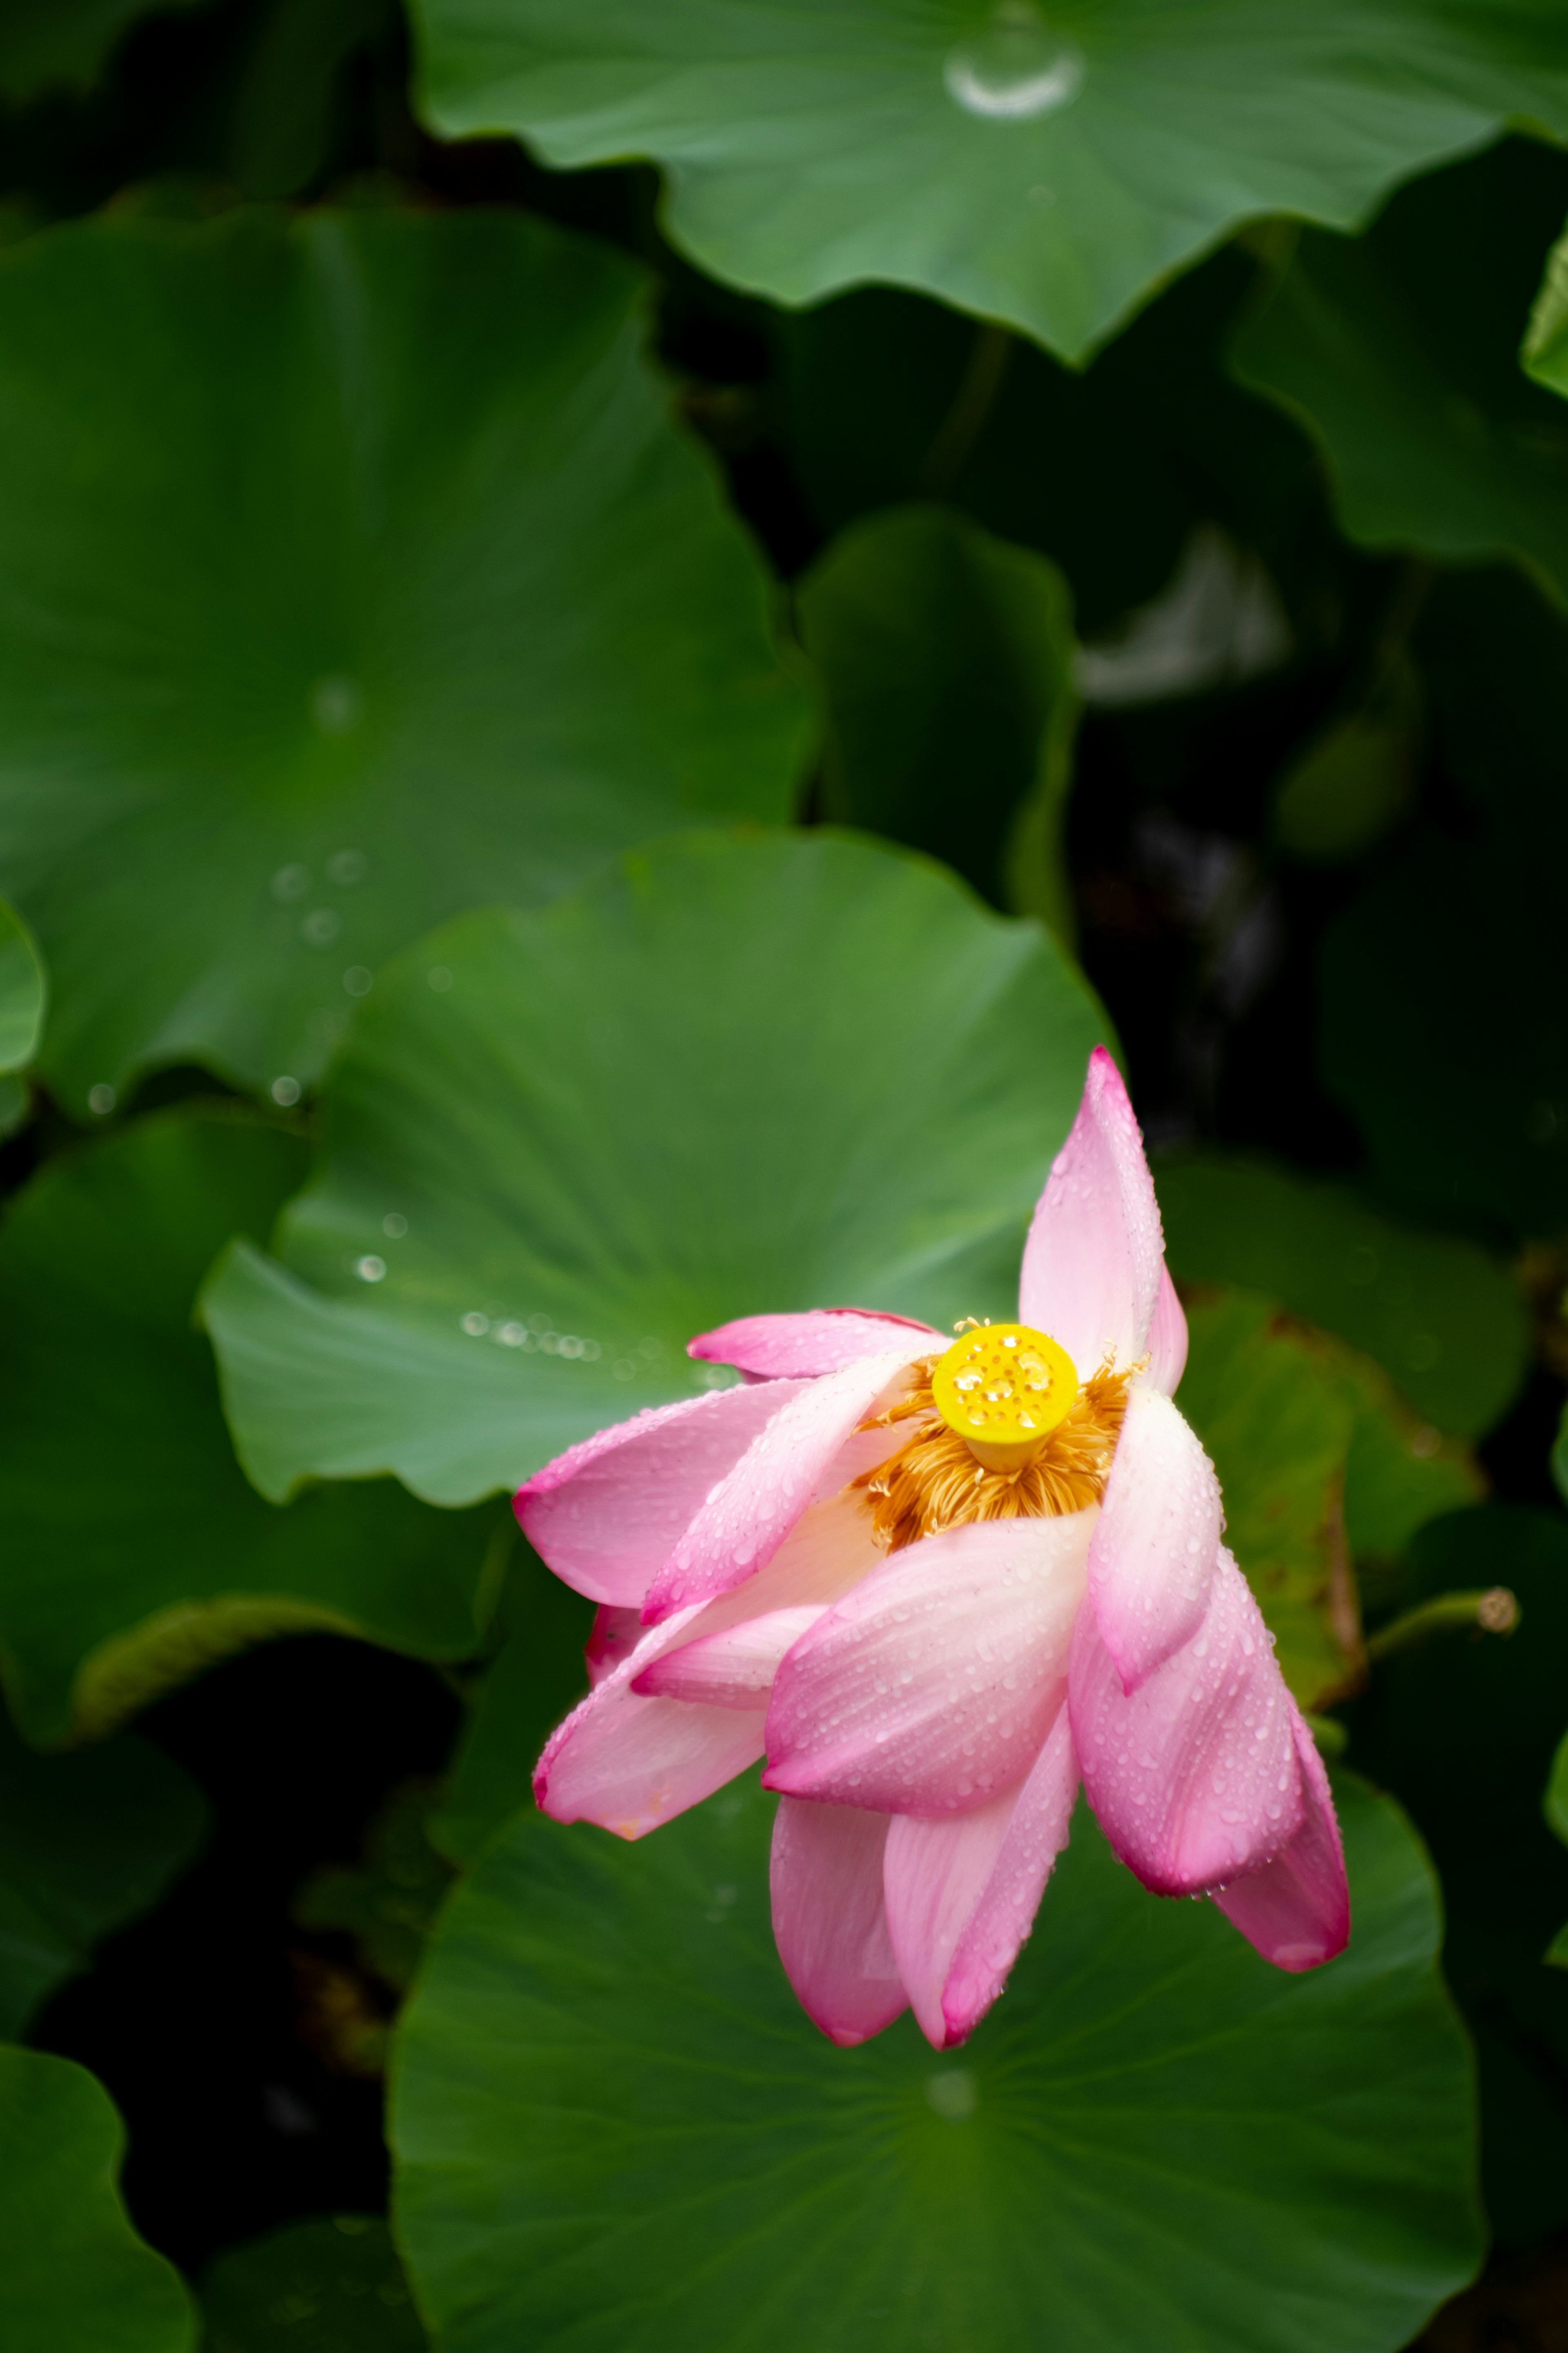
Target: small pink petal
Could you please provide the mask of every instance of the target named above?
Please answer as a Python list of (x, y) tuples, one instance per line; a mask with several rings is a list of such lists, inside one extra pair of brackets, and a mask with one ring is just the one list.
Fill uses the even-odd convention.
[(1150, 1345), (1163, 1270), (1163, 1238), (1158, 1208), (1137, 1123), (1115, 1063), (1102, 1046), (1092, 1054), (1079, 1113), (1037, 1207), (1023, 1256), (1019, 1313), (1021, 1321), (1055, 1337), (1070, 1356), (1083, 1380), (1109, 1356), (1124, 1370), (1142, 1358)]
[(1275, 1661), (1269, 1638), (1246, 1580), (1226, 1551), (1219, 1552), (1208, 1609), (1196, 1634), (1129, 1696), (1100, 1633), (1092, 1606), (1082, 1609), (1074, 1639), (1069, 1682), (1071, 1721), (1086, 1792), (1115, 1852), (1153, 1892), (1170, 1894), (1205, 1893), (1258, 1868), (1288, 1843), (1300, 1827), (1304, 1803), (1293, 1728), (1296, 1712)]
[(1062, 1707), (1025, 1782), (968, 1813), (936, 1820), (893, 1816), (884, 1861), (884, 1889), (892, 1948), (922, 2032), (937, 2050), (963, 2042), (1000, 1993), (1029, 1931), (1056, 1858), (1067, 1842), (1079, 1778), (1068, 1714)]
[(716, 1391), (644, 1413), (598, 1433), (552, 1461), (519, 1489), (514, 1506), (523, 1532), (554, 1573), (588, 1598), (621, 1607), (640, 1607), (657, 1574), (705, 1501), (773, 1419), (810, 1386), (796, 1382)]
[(694, 1358), (732, 1366), (744, 1373), (763, 1377), (817, 1376), (837, 1370), (856, 1359), (901, 1346), (903, 1333), (917, 1334), (940, 1350), (946, 1345), (941, 1334), (911, 1319), (862, 1309), (837, 1308), (807, 1312), (762, 1314), (738, 1319), (691, 1339), (687, 1353)]
[(633, 1688), (639, 1693), (731, 1708), (765, 1709), (778, 1666), (791, 1646), (822, 1617), (826, 1604), (808, 1604), (775, 1610), (749, 1619), (730, 1630), (710, 1635), (662, 1654), (637, 1677)]
[(626, 1658), (608, 1673), (552, 1734), (534, 1772), (534, 1795), (542, 1810), (562, 1822), (588, 1819), (628, 1840), (641, 1837), (716, 1790), (763, 1754), (762, 1714), (641, 1697), (630, 1688), (636, 1676), (661, 1648), (679, 1638), (695, 1611), (648, 1632)]
[(1137, 1379), (1128, 1388), (1125, 1415), (1089, 1554), (1089, 1591), (1102, 1638), (1116, 1665), (1125, 1690), (1132, 1691), (1198, 1631), (1207, 1607), (1223, 1525), (1219, 1483), (1201, 1444), (1170, 1398)]
[(854, 2046), (883, 2030), (909, 2006), (888, 1936), (882, 1894), (882, 1860), (888, 1817), (849, 1807), (817, 1805), (786, 1797), (781, 1799), (774, 1823), (771, 1873), (773, 1930), (781, 1959), (800, 2002), (816, 2025), (841, 2047)]
[(1215, 1903), (1265, 1957), (1281, 1969), (1297, 1973), (1321, 1965), (1342, 1952), (1350, 1937), (1350, 1896), (1340, 1836), (1326, 1772), (1308, 1728), (1298, 1715), (1294, 1727), (1307, 1808), (1300, 1830), (1280, 1853), (1256, 1872), (1215, 1893)]
[(1150, 1360), (1146, 1378), (1150, 1386), (1169, 1397), (1175, 1393), (1185, 1367), (1189, 1341), (1187, 1320), (1168, 1270), (1162, 1262), (1160, 1284), (1148, 1344)]
[(837, 1495), (810, 1507), (765, 1569), (749, 1583), (705, 1606), (694, 1605), (651, 1630), (637, 1624), (638, 1641), (598, 1678), (589, 1694), (552, 1735), (535, 1773), (535, 1795), (542, 1809), (562, 1820), (587, 1818), (626, 1837), (639, 1836), (710, 1794), (762, 1754), (762, 1714), (645, 1695), (635, 1686), (656, 1661), (685, 1644), (736, 1628), (757, 1615), (837, 1599), (881, 1557), (870, 1517), (858, 1497)]
[(873, 1571), (788, 1652), (777, 1674), (767, 1720), (767, 1785), (790, 1794), (898, 1812), (933, 1816), (971, 1810), (1021, 1778), (1037, 1752), (1062, 1703), (1073, 1625), (1083, 1589), (1090, 1514), (973, 1525), (921, 1540)]
[[(920, 1348), (912, 1345), (906, 1349), (857, 1360), (837, 1372), (809, 1382), (769, 1382), (749, 1390), (723, 1392), (766, 1400), (789, 1393), (748, 1449), (697, 1511), (646, 1592), (643, 1615), (651, 1623), (696, 1600), (710, 1599), (753, 1576), (769, 1559), (816, 1494), (822, 1477)], [(870, 1434), (875, 1447), (897, 1443), (897, 1431)]]
[(634, 1649), (645, 1631), (638, 1609), (599, 1605), (584, 1656), (591, 1688), (603, 1681)]

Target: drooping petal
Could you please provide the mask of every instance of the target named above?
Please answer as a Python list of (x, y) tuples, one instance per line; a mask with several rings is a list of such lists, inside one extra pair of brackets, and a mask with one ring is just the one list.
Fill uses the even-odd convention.
[(634, 1686), (637, 1693), (732, 1708), (765, 1708), (776, 1671), (786, 1651), (824, 1614), (826, 1604), (808, 1604), (767, 1612), (746, 1620), (736, 1628), (691, 1641), (662, 1655), (637, 1675)]
[(1196, 1634), (1128, 1695), (1089, 1606), (1081, 1610), (1073, 1643), (1069, 1684), (1071, 1722), (1086, 1792), (1115, 1852), (1156, 1894), (1205, 1893), (1258, 1868), (1286, 1846), (1300, 1826), (1304, 1803), (1293, 1729), (1296, 1712), (1278, 1667), (1268, 1633), (1246, 1580), (1227, 1552), (1220, 1550), (1207, 1609)]
[(1221, 1492), (1212, 1465), (1188, 1424), (1166, 1397), (1139, 1380), (1129, 1386), (1124, 1417), (1089, 1555), (1089, 1591), (1102, 1639), (1129, 1693), (1197, 1632), (1207, 1607), (1222, 1530)]
[(972, 1525), (920, 1541), (874, 1570), (790, 1650), (778, 1672), (767, 1720), (768, 1786), (791, 1794), (931, 1817), (970, 1810), (1021, 1778), (1037, 1755), (1061, 1704), (1073, 1626), (1084, 1586), (1090, 1513)]
[(637, 1674), (700, 1612), (697, 1609), (648, 1631), (628, 1656), (608, 1673), (552, 1734), (534, 1771), (534, 1795), (542, 1810), (562, 1822), (588, 1819), (628, 1840), (641, 1837), (716, 1790), (763, 1754), (763, 1713), (641, 1697), (630, 1688)]
[(1305, 1812), (1296, 1835), (1277, 1857), (1256, 1872), (1215, 1893), (1217, 1906), (1268, 1960), (1286, 1971), (1301, 1972), (1334, 1957), (1347, 1944), (1350, 1932), (1350, 1896), (1340, 1836), (1326, 1771), (1308, 1728), (1298, 1715), (1295, 1725), (1296, 1746), (1302, 1776)]
[[(857, 1361), (816, 1381), (766, 1383), (742, 1393), (765, 1399), (787, 1389), (790, 1395), (694, 1515), (646, 1592), (644, 1618), (651, 1623), (697, 1600), (711, 1599), (751, 1577), (765, 1564), (817, 1493), (824, 1474), (921, 1347), (914, 1345)], [(871, 1433), (873, 1445), (885, 1451), (897, 1442), (897, 1432)]]
[(765, 1568), (749, 1583), (706, 1606), (695, 1605), (650, 1630), (637, 1620), (637, 1641), (607, 1666), (586, 1698), (552, 1735), (535, 1773), (535, 1795), (542, 1809), (563, 1821), (586, 1818), (626, 1837), (638, 1837), (708, 1795), (763, 1754), (762, 1708), (742, 1711), (645, 1694), (634, 1687), (655, 1661), (687, 1643), (735, 1629), (751, 1617), (810, 1603), (819, 1608), (847, 1591), (880, 1557), (871, 1518), (858, 1497), (838, 1494), (810, 1508)]
[(1148, 1344), (1150, 1361), (1146, 1377), (1149, 1386), (1169, 1397), (1173, 1395), (1179, 1385), (1186, 1362), (1189, 1342), (1188, 1328), (1184, 1312), (1167, 1268), (1162, 1263), (1161, 1277)]
[(688, 1345), (688, 1356), (700, 1360), (729, 1365), (759, 1377), (821, 1376), (862, 1357), (901, 1346), (903, 1333), (918, 1335), (940, 1351), (945, 1344), (942, 1335), (911, 1319), (870, 1310), (835, 1308), (805, 1312), (763, 1314), (741, 1318), (694, 1337)]
[(1036, 1208), (1024, 1252), (1019, 1312), (1021, 1321), (1054, 1336), (1071, 1356), (1081, 1380), (1088, 1377), (1109, 1354), (1122, 1370), (1142, 1358), (1150, 1345), (1163, 1265), (1162, 1227), (1140, 1132), (1119, 1072), (1108, 1051), (1100, 1046), (1091, 1057), (1079, 1113)]
[(889, 1943), (884, 1909), (882, 1861), (889, 1818), (851, 1807), (816, 1804), (786, 1797), (781, 1799), (774, 1823), (771, 1873), (773, 1930), (781, 1959), (800, 2002), (816, 2025), (840, 2047), (853, 2046), (883, 2030), (909, 2005)]
[(641, 1414), (570, 1449), (534, 1475), (518, 1491), (514, 1508), (525, 1534), (553, 1572), (586, 1597), (620, 1607), (641, 1607), (653, 1579), (709, 1495), (771, 1421), (810, 1386), (803, 1381), (719, 1390)]
[(584, 1658), (591, 1688), (602, 1681), (625, 1659), (642, 1638), (645, 1630), (638, 1609), (601, 1605), (596, 1612)]
[(1057, 1856), (1067, 1843), (1079, 1773), (1065, 1705), (1024, 1783), (965, 1814), (935, 1820), (894, 1816), (883, 1862), (889, 1939), (921, 2031), (938, 2050), (963, 2042), (998, 1996), (1030, 1928)]

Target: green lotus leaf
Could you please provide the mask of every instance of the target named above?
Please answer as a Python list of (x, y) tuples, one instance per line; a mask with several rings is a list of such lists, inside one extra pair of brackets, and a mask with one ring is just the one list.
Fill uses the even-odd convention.
[(343, 2214), (297, 2221), (220, 2255), (208, 2265), (199, 2284), (204, 2325), (203, 2353), (424, 2353), (428, 2344), (385, 2223), (379, 2216)]
[(355, 1633), (419, 1655), (460, 1659), (479, 1647), (485, 1556), (494, 1515), (433, 1514), (391, 1482), (310, 1493), (287, 1512), (261, 1501), (234, 1461), (207, 1342), (192, 1325), (192, 1302), (205, 1265), (233, 1232), (264, 1233), (305, 1167), (300, 1140), (245, 1113), (199, 1108), (156, 1114), (47, 1164), (13, 1204), (0, 1236), (0, 1311), (8, 1337), (0, 1392), (7, 1441), (0, 1483), (7, 1537), (0, 1577), (0, 1667), (19, 1726), (39, 1742), (106, 1732), (164, 1689), (254, 1641), (297, 1630)]
[(830, 815), (943, 858), (994, 902), (1041, 915), (1066, 944), (1073, 937), (1072, 899), (1062, 864), (1061, 837), (1076, 718), (1071, 601), (1064, 580), (1042, 556), (996, 539), (950, 509), (921, 505), (885, 512), (853, 528), (832, 544), (796, 591), (801, 638), (823, 678), (826, 726), (823, 797)]
[(592, 1630), (594, 1606), (552, 1574), (526, 1544), (518, 1545), (498, 1614), (503, 1641), (476, 1694), (439, 1807), (427, 1822), (428, 1835), (441, 1852), (465, 1868), (499, 1828), (532, 1803), (531, 1776), (550, 1732), (585, 1693), (587, 1681), (583, 1653)]
[(7, 2253), (0, 2278), (0, 2339), (11, 2353), (195, 2353), (195, 2315), (177, 2272), (136, 2235), (121, 2200), (117, 2180), (125, 2132), (109, 2095), (92, 2075), (71, 2061), (39, 2052), (0, 2044), (0, 2230)]
[(710, 1382), (683, 1354), (689, 1335), (744, 1312), (856, 1303), (948, 1324), (963, 1314), (1015, 1313), (1019, 1254), (1033, 1203), (1076, 1109), (1089, 1050), (1107, 1027), (1086, 987), (1038, 924), (992, 916), (938, 868), (893, 851), (819, 831), (809, 836), (688, 835), (633, 854), (605, 881), (539, 914), (474, 914), (434, 935), (386, 973), (333, 1069), (320, 1167), (279, 1226), (280, 1261), (237, 1245), (203, 1294), (240, 1458), (263, 1493), (281, 1500), (300, 1480), (395, 1471), (418, 1495), (454, 1504), (510, 1485), (593, 1430)]
[(195, 0), (8, 0), (0, 28), (0, 98), (14, 104), (47, 90), (89, 85), (98, 78), (117, 41), (130, 25), (156, 7), (166, 10), (195, 5)]
[(1531, 1336), (1525, 1303), (1511, 1272), (1480, 1247), (1454, 1237), (1402, 1224), (1373, 1208), (1350, 1185), (1237, 1156), (1206, 1154), (1160, 1161), (1155, 1175), (1170, 1264), (1178, 1281), (1231, 1282), (1270, 1294), (1308, 1322), (1335, 1334), (1384, 1366), (1414, 1406), (1440, 1430), (1473, 1439), (1485, 1433), (1505, 1412), (1525, 1377)]
[(542, 903), (642, 836), (707, 812), (780, 818), (789, 805), (803, 704), (769, 650), (761, 571), (704, 461), (675, 431), (641, 351), (644, 279), (623, 257), (515, 213), (238, 209), (200, 227), (110, 214), (0, 252), (0, 880), (40, 935), (56, 997), (42, 1066), (70, 1109), (146, 1065), (195, 1060), (289, 1103), (319, 1070), (384, 959), (445, 916), (479, 902)]
[(87, 1966), (92, 1948), (102, 1936), (152, 1906), (174, 1874), (194, 1857), (207, 1816), (201, 1794), (181, 1769), (149, 1742), (124, 1736), (99, 1748), (60, 1756), (41, 1757), (20, 1742), (0, 1712), (0, 2036), (17, 2037), (47, 1994)]
[(517, 2346), (642, 2353), (680, 2343), (752, 2352), (784, 2344), (1023, 2353), (1048, 2329), (1075, 2353), (1202, 2347), (1205, 2353), (1394, 2353), (1477, 2261), (1469, 2058), (1435, 1970), (1438, 1915), (1426, 1861), (1395, 1808), (1351, 1781), (1340, 1790), (1356, 1917), (1349, 1954), (1318, 1975), (1273, 1973), (1208, 1905), (1159, 1902), (1118, 1866), (1083, 1811), (1004, 2000), (964, 2051), (934, 2055), (908, 2019), (858, 2051), (838, 2052), (802, 2015), (773, 1952), (766, 1894), (770, 1803), (747, 1778), (636, 1846), (534, 1815), (498, 1837), (452, 1899), (401, 2033), (391, 2133), (398, 2168), (394, 2221), (416, 2292), (449, 2353), (494, 2353)]
[(1413, 1607), (1450, 1593), (1503, 1585), (1519, 1601), (1518, 1631), (1505, 1636), (1451, 1630), (1381, 1661), (1367, 1695), (1349, 1709), (1351, 1761), (1400, 1798), (1429, 1844), (1442, 1880), (1446, 1919), (1445, 1971), (1474, 2033), (1479, 2062), (1483, 2193), (1498, 2236), (1515, 2244), (1541, 2240), (1568, 2221), (1568, 1978), (1542, 1963), (1547, 1946), (1568, 1915), (1568, 1854), (1542, 1819), (1542, 1798), (1562, 1734), (1568, 1678), (1568, 1526), (1561, 1514), (1496, 1503), (1444, 1516), (1421, 1531), (1412, 1546), (1403, 1603)]
[(1447, 1449), (1401, 1403), (1375, 1365), (1281, 1312), (1276, 1303), (1247, 1291), (1215, 1289), (1188, 1299), (1190, 1350), (1178, 1399), (1218, 1471), (1225, 1501), (1227, 1544), (1248, 1578), (1277, 1642), (1280, 1669), (1303, 1706), (1320, 1708), (1359, 1684), (1364, 1674), (1355, 1567), (1363, 1558), (1401, 1554), (1424, 1522), (1477, 1499), (1483, 1482), (1461, 1450)]
[(1243, 382), (1277, 398), (1315, 435), (1328, 458), (1343, 527), (1352, 537), (1380, 548), (1413, 549), (1455, 562), (1508, 554), (1550, 582), (1558, 597), (1568, 597), (1568, 412), (1521, 373), (1517, 355), (1546, 249), (1568, 209), (1568, 157), (1546, 146), (1517, 141), (1404, 190), (1362, 238), (1305, 231), (1268, 306), (1237, 336), (1234, 361)]
[(0, 901), (0, 1075), (22, 1071), (34, 1058), (43, 1027), (47, 997), (47, 979), (37, 947), (27, 927), (11, 908)]
[(1568, 394), (1568, 237), (1566, 233), (1552, 249), (1531, 312), (1521, 355), (1527, 373), (1538, 382), (1559, 394)]
[(675, 240), (712, 273), (792, 304), (862, 280), (904, 283), (1022, 328), (1068, 357), (1081, 355), (1167, 276), (1249, 216), (1279, 210), (1351, 227), (1402, 177), (1484, 142), (1515, 115), (1568, 128), (1568, 59), (1550, 0), (1534, 0), (1501, 23), (1478, 0), (1383, 0), (1370, 7), (1336, 0), (1283, 20), (1271, 0), (1226, 0), (1199, 12), (1150, 12), (1131, 0), (1043, 8), (1017, 0), (805, 0), (786, 10), (745, 0), (668, 0), (656, 9), (609, 0), (587, 12), (567, 0), (419, 0), (425, 112), (444, 136), (512, 131), (558, 167), (646, 154), (668, 170), (667, 227)]

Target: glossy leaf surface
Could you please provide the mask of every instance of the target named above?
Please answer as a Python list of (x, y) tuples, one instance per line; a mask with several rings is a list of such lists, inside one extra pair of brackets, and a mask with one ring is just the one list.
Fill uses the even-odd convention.
[(927, 863), (819, 832), (806, 837), (689, 836), (632, 855), (606, 882), (542, 915), (477, 914), (433, 936), (387, 974), (334, 1071), (322, 1164), (280, 1228), (281, 1261), (237, 1249), (217, 1271), (204, 1297), (240, 1455), (263, 1493), (281, 1497), (301, 1477), (395, 1471), (416, 1493), (451, 1504), (510, 1486), (569, 1443), (650, 1403), (693, 1393), (713, 1377), (684, 1357), (687, 1338), (742, 1313), (847, 1303), (946, 1323), (963, 1314), (1013, 1314), (1026, 1221), (1078, 1103), (1089, 1053), (1106, 1026), (1086, 987), (1038, 925), (996, 919)]
[(262, 1502), (239, 1472), (223, 1419), (208, 1343), (190, 1321), (195, 1291), (210, 1259), (235, 1230), (263, 1234), (305, 1166), (300, 1140), (246, 1115), (198, 1112), (158, 1114), (48, 1165), (13, 1209), (0, 1235), (0, 1307), (9, 1336), (2, 1406), (9, 1440), (0, 1482), (8, 1534), (0, 1582), (0, 1629), (8, 1695), (20, 1725), (40, 1741), (109, 1729), (166, 1686), (271, 1633), (325, 1629), (359, 1633), (423, 1655), (462, 1657), (478, 1646), (476, 1609), (491, 1518), (430, 1514), (393, 1483), (314, 1491), (287, 1513)]
[(1363, 237), (1304, 232), (1269, 305), (1237, 337), (1235, 358), (1243, 381), (1279, 398), (1321, 442), (1333, 477), (1342, 524), (1351, 536), (1384, 549), (1414, 548), (1452, 562), (1510, 554), (1549, 578), (1560, 598), (1568, 596), (1568, 410), (1521, 374), (1517, 354), (1548, 248), (1568, 208), (1568, 162), (1558, 150), (1520, 140), (1402, 192)]
[(1480, 144), (1512, 114), (1568, 125), (1568, 58), (1550, 0), (1527, 0), (1502, 25), (1478, 1), (1394, 0), (1281, 11), (1267, 0), (1229, 0), (1199, 12), (1147, 11), (1130, 0), (1059, 11), (949, 0), (804, 0), (788, 9), (747, 0), (668, 0), (655, 11), (616, 0), (586, 12), (568, 0), (420, 0), (426, 111), (443, 136), (513, 131), (556, 167), (646, 154), (667, 167), (668, 231), (710, 273), (793, 304), (868, 279), (914, 286), (963, 308), (1011, 322), (1068, 356), (1081, 355), (1163, 279), (1250, 215), (1279, 210), (1350, 227), (1395, 182), (1437, 159)]
[(195, 2353), (195, 2316), (179, 2274), (135, 2234), (119, 2194), (118, 2173), (124, 2145), (123, 2126), (106, 2091), (83, 2067), (48, 2053), (0, 2044), (0, 2229), (7, 2253), (0, 2284), (0, 2337), (10, 2353)]
[(144, 1064), (197, 1060), (289, 1102), (321, 1067), (385, 956), (461, 907), (549, 900), (637, 838), (710, 810), (779, 818), (789, 805), (801, 706), (769, 650), (762, 572), (641, 357), (643, 278), (613, 252), (514, 214), (254, 210), (197, 227), (112, 216), (21, 242), (0, 259), (0, 879), (39, 933), (55, 987), (44, 1065), (73, 1109)]
[(768, 1801), (746, 1779), (637, 1846), (534, 1817), (500, 1837), (453, 1900), (403, 2033), (392, 2134), (400, 2167), (395, 2221), (416, 2284), (450, 2353), (491, 2353), (518, 2344), (637, 2353), (679, 2342), (758, 2349), (784, 2343), (1016, 2353), (1038, 2344), (1042, 2313), (1079, 2353), (1175, 2346), (1264, 2353), (1398, 2348), (1474, 2261), (1468, 2060), (1432, 1965), (1438, 1924), (1427, 1865), (1395, 1810), (1352, 1784), (1342, 1793), (1357, 1926), (1348, 1956), (1318, 1975), (1272, 1973), (1211, 1906), (1152, 1899), (1116, 1863), (1082, 1812), (1007, 1994), (965, 2050), (935, 2056), (907, 2019), (858, 2051), (837, 2051), (801, 2014), (774, 1953), (767, 1910)]

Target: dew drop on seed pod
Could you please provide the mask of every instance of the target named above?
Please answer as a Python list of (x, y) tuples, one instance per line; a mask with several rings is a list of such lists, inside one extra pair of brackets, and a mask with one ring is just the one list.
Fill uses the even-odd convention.
[(354, 1271), (361, 1280), (372, 1283), (379, 1282), (384, 1276), (386, 1270), (384, 1262), (379, 1256), (370, 1253), (361, 1257), (355, 1261)]
[(470, 1336), (483, 1336), (489, 1330), (489, 1319), (483, 1314), (478, 1311), (470, 1311), (460, 1318), (461, 1329)]
[(106, 1082), (99, 1082), (89, 1089), (87, 1100), (89, 1110), (97, 1116), (106, 1116), (113, 1111), (117, 1099), (116, 1090)]
[(301, 1090), (300, 1082), (290, 1075), (279, 1075), (271, 1083), (269, 1091), (272, 1098), (279, 1106), (287, 1108), (297, 1104), (300, 1099)]

